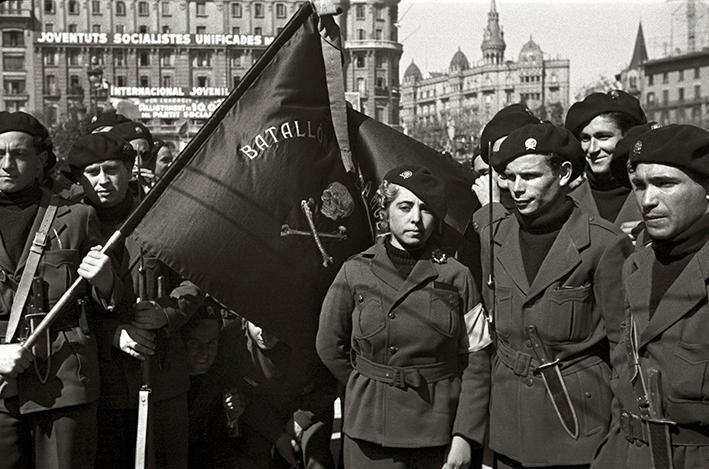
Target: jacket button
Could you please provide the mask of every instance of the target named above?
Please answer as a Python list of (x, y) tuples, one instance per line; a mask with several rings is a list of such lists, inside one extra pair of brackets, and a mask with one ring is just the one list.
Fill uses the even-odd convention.
[(592, 396), (591, 392), (586, 391), (585, 394), (584, 392), (586, 398), (591, 398)]
[(363, 295), (359, 294), (357, 297), (358, 302), (361, 303), (365, 300), (364, 299)]
[(395, 319), (396, 317), (396, 313), (392, 311), (392, 313), (391, 311), (388, 315), (388, 317), (391, 319)]
[(394, 346), (390, 346), (389, 349), (390, 354), (396, 354), (398, 351), (398, 347)]
[(526, 340), (524, 345), (525, 345), (526, 348), (532, 348), (532, 345), (531, 340)]
[(525, 384), (529, 387), (532, 387), (534, 382), (532, 377), (530, 377), (525, 380)]

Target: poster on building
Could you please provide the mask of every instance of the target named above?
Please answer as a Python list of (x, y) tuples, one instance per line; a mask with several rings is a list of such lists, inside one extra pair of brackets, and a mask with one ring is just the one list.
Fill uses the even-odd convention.
[(207, 120), (229, 92), (229, 88), (209, 87), (111, 87), (109, 93), (111, 105), (117, 109), (124, 109), (132, 118), (144, 120), (156, 119), (175, 120)]

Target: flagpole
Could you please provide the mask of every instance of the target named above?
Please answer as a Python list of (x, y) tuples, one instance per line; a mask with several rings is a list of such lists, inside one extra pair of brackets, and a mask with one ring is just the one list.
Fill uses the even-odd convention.
[[(118, 246), (122, 246), (124, 238), (128, 237), (168, 187), (172, 181), (191, 160), (202, 145), (217, 128), (219, 124), (241, 97), (251, 86), (282, 47), (314, 12), (311, 2), (305, 2), (266, 49), (263, 54), (246, 73), (243, 78), (219, 106), (182, 151), (173, 163), (119, 228), (109, 239), (101, 249), (101, 253), (108, 254)], [(59, 299), (22, 345), (24, 349), (29, 350), (69, 305), (73, 304), (79, 297), (83, 290), (85, 279), (79, 277)]]

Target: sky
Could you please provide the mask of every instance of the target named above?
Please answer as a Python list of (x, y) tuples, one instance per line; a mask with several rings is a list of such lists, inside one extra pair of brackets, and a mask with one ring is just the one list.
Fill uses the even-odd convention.
[[(495, 0), (507, 46), (504, 57), (517, 61), (521, 46), (532, 36), (550, 58), (562, 57), (570, 59), (571, 99), (584, 84), (594, 81), (600, 76), (612, 77), (630, 62), (639, 22), (642, 21), (648, 52), (651, 58), (661, 57), (674, 48), (684, 49), (686, 45), (686, 1), (680, 0)], [(480, 48), (491, 0), (401, 0), (399, 7), (399, 40), (404, 47), (400, 68), (401, 75), (413, 59), (426, 77), (428, 72), (445, 71), (459, 46), (471, 63), (479, 61), (482, 57)], [(709, 0), (697, 0), (697, 40), (698, 48), (709, 44)]]

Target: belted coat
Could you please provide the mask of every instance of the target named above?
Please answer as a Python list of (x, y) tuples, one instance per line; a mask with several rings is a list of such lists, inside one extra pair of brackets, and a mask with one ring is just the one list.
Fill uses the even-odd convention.
[[(55, 324), (51, 332), (51, 349), (48, 360), (38, 359), (24, 372), (15, 380), (5, 381), (0, 387), (0, 412), (4, 407), (2, 399), (18, 395), (21, 414), (88, 403), (97, 399), (99, 394), (99, 379), (96, 341), (92, 333), (79, 325), (79, 312), (76, 305), (72, 305)], [(47, 306), (52, 307), (78, 276), (77, 270), (83, 258), (92, 246), (101, 244), (99, 223), (93, 208), (54, 197), (58, 208), (50, 229), (48, 242), (35, 275), (42, 277), (47, 286)], [(44, 189), (39, 208), (19, 262), (15, 266), (8, 253), (8, 248), (0, 238), (0, 321), (8, 321), (15, 293), (27, 260), (28, 253), (36, 232), (46, 212), (50, 197), (50, 193)], [(107, 315), (107, 311), (101, 311), (97, 297), (93, 295), (90, 288), (85, 287), (81, 295), (88, 299), (91, 314)], [(120, 296), (120, 280), (114, 276), (114, 295)], [(41, 383), (39, 376), (48, 375), (46, 384)]]
[[(611, 414), (610, 368), (608, 363), (609, 343), (617, 343), (623, 315), (622, 293), (620, 287), (622, 264), (633, 248), (629, 239), (610, 223), (574, 207), (570, 216), (561, 229), (531, 284), (526, 275), (519, 240), (519, 225), (515, 216), (510, 213), (493, 223), (495, 291), (483, 287), (485, 305), (493, 312), (496, 353), (492, 361), (490, 411), (490, 449), (526, 465), (578, 465), (590, 463), (594, 450), (607, 431)], [(525, 331), (531, 325), (535, 326), (552, 359), (559, 359), (561, 372), (578, 419), (579, 435), (575, 440), (565, 431), (555, 411), (540, 374), (535, 368), (539, 364)], [(484, 278), (489, 275), (490, 228), (481, 227)]]
[[(420, 258), (406, 280), (401, 276), (387, 254), (381, 237), (373, 247), (351, 258), (343, 264), (324, 300), (316, 343), (318, 353), (323, 362), (346, 389), (342, 429), (349, 437), (374, 442), (386, 447), (418, 448), (448, 445), (455, 433), (482, 445), (486, 429), (489, 388), (489, 332), (477, 289), (469, 270), (454, 259), (429, 255)], [(424, 368), (441, 370), (447, 367), (452, 372), (440, 379), (426, 379)], [(391, 382), (362, 369), (366, 364), (369, 369), (385, 370)]]
[(622, 342), (613, 350), (613, 376), (611, 381), (614, 397), (613, 425), (593, 464), (597, 468), (641, 469), (651, 467), (649, 446), (645, 443), (629, 443), (621, 426), (620, 412), (624, 411), (640, 415), (633, 387), (635, 370), (628, 358), (629, 329), (631, 318), (635, 325), (636, 349), (642, 371), (647, 381), (647, 373), (652, 367), (660, 372), (660, 395), (664, 416), (678, 424), (671, 429), (674, 469), (709, 468), (709, 343), (707, 332), (709, 328), (709, 242), (694, 256), (668, 289), (650, 319), (649, 308), (652, 280), (652, 266), (655, 260), (655, 253), (651, 245), (645, 246), (627, 260), (624, 266), (623, 283), (626, 301), (626, 322)]

